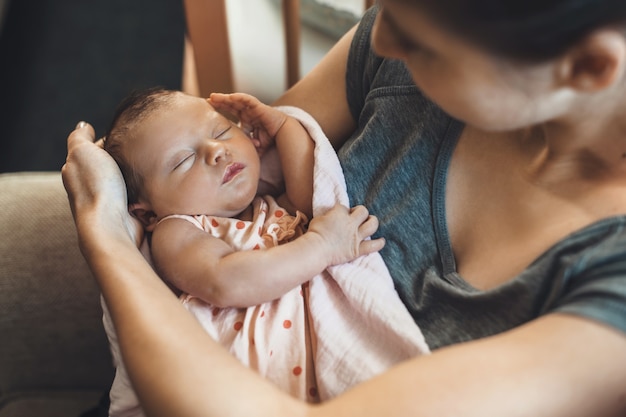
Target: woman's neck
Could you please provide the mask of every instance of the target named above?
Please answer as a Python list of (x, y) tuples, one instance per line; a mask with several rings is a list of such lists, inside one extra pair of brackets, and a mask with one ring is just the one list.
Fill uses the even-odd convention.
[[(612, 183), (616, 182), (626, 184), (626, 114), (626, 103), (617, 107), (615, 101), (612, 106), (605, 104), (592, 103), (560, 120), (549, 122), (534, 128), (523, 140), (526, 144), (533, 144), (525, 149), (530, 149), (531, 155), (527, 168), (528, 176), (537, 182), (558, 184), (562, 181)], [(589, 106), (595, 106), (592, 110)]]

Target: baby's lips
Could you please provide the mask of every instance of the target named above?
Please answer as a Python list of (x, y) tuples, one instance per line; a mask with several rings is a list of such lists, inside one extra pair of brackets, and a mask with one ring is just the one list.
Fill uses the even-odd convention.
[(237, 163), (231, 163), (226, 169), (223, 178), (222, 183), (224, 184), (229, 182), (240, 172), (244, 169), (244, 165)]

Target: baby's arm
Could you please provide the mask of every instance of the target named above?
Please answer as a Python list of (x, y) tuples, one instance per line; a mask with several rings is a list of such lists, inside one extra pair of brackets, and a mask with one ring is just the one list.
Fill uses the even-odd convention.
[(312, 214), (314, 151), (315, 144), (306, 130), (297, 120), (270, 106), (264, 104), (254, 97), (243, 93), (233, 94), (212, 94), (209, 101), (217, 110), (225, 110), (238, 117), (244, 129), (252, 133), (251, 137), (260, 154), (275, 143), (277, 148), (282, 168), (285, 185), (285, 194), (278, 199), (279, 203), (289, 211), (293, 213), (298, 209), (310, 218)]
[(378, 229), (378, 222), (362, 205), (351, 209), (338, 205), (325, 214), (312, 220), (307, 232), (291, 242), (264, 250), (235, 251), (224, 242), (199, 229), (189, 222), (181, 219), (170, 219), (161, 223), (155, 228), (152, 238), (152, 254), (157, 269), (162, 277), (181, 290), (217, 306), (245, 307), (273, 300), (310, 279), (328, 266), (348, 262), (360, 256), (380, 250), (384, 245), (384, 239), (365, 240)]

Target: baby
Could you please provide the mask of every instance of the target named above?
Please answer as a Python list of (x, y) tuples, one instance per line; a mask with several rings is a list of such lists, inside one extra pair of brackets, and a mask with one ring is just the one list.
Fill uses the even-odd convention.
[[(377, 220), (362, 206), (351, 210), (337, 206), (327, 214), (311, 221), (307, 232), (298, 239), (293, 239), (311, 215), (311, 209), (314, 143), (298, 121), (248, 95), (242, 93), (229, 95), (213, 94), (208, 101), (173, 91), (151, 90), (132, 95), (121, 104), (105, 140), (105, 149), (117, 160), (127, 182), (130, 212), (152, 233), (151, 254), (161, 276), (179, 289), (217, 306), (246, 307), (273, 300), (306, 281), (329, 266), (350, 261), (361, 255), (382, 249), (383, 239), (365, 241), (377, 228)], [(238, 251), (218, 236), (202, 232), (188, 216), (211, 216), (210, 222), (219, 223), (224, 217), (250, 223), (263, 210), (271, 215), (292, 213), (291, 221), (280, 219), (280, 227), (294, 229), (283, 233), (290, 244), (279, 246), (260, 235), (257, 244), (266, 251)], [(277, 148), (284, 175), (285, 193), (275, 198), (257, 196), (260, 177), (260, 155), (274, 143)], [(225, 110), (239, 117), (243, 129), (215, 110)], [(246, 223), (235, 222), (235, 230)]]
[[(362, 205), (351, 209), (338, 205), (307, 223), (312, 214), (314, 143), (300, 122), (246, 94), (214, 94), (207, 100), (168, 90), (154, 89), (133, 94), (121, 103), (103, 145), (120, 166), (127, 184), (130, 211), (144, 226), (150, 237), (150, 254), (158, 273), (181, 294), (181, 300), (212, 336), (230, 349), (240, 360), (295, 396), (316, 402), (317, 397), (306, 308), (307, 289), (304, 283), (330, 266), (352, 261), (360, 256), (381, 250), (384, 239), (367, 239), (377, 230), (378, 222)], [(259, 157), (272, 147), (276, 147), (283, 173), (285, 192), (277, 197), (259, 195), (261, 165)], [(118, 362), (118, 374), (112, 390), (111, 415), (116, 415), (115, 393), (123, 391), (117, 379), (125, 378)], [(237, 125), (216, 110), (232, 114), (240, 121)]]

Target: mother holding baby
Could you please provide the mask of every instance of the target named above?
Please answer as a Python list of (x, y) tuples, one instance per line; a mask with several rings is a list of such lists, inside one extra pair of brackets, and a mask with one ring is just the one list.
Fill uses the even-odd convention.
[(115, 162), (95, 143), (92, 127), (82, 124), (68, 137), (68, 155), (63, 174), (84, 255), (98, 281), (114, 321), (129, 374), (146, 411), (154, 416), (479, 416), (626, 416), (626, 53), (626, 3), (622, 0), (380, 0), (309, 75), (280, 98), (276, 104), (298, 106), (314, 116), (339, 153), (352, 204), (364, 204), (380, 221), (379, 233), (388, 242), (381, 252), (401, 298), (434, 352), (405, 362), (326, 403), (310, 405), (291, 398), (244, 367), (205, 334), (148, 265), (136, 246), (135, 226), (127, 210), (124, 183)]

